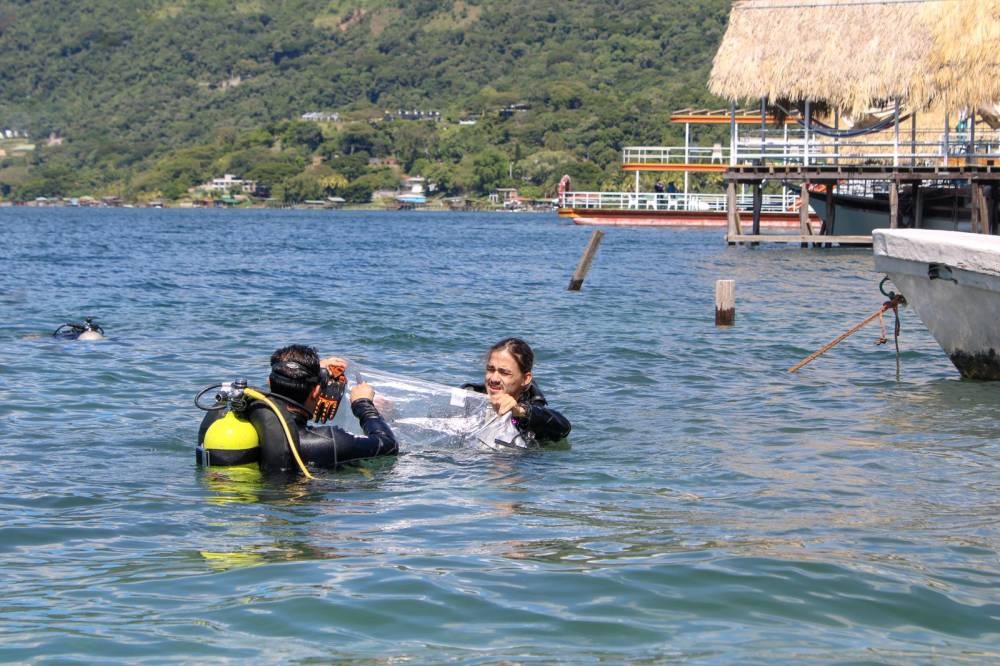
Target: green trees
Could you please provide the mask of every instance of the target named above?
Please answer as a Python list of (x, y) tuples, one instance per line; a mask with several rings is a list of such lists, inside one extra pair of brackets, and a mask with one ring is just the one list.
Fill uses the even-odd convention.
[(499, 150), (491, 147), (484, 150), (475, 156), (472, 161), (473, 188), (480, 193), (487, 192), (500, 187), (511, 187), (513, 183), (509, 175), (512, 164), (507, 156)]
[[(355, 192), (418, 171), (448, 193), (482, 196), (498, 185), (549, 190), (565, 169), (576, 183), (615, 178), (622, 146), (659, 143), (670, 137), (669, 111), (682, 106), (722, 106), (708, 97), (704, 84), (729, 11), (730, 0), (687, 0), (680, 2), (578, 0), (568, 5), (550, 0), (485, 0), (453, 3), (359, 0), (351, 5), (314, 0), (267, 3), (80, 0), (69, 13), (61, 0), (0, 1), (0, 127), (26, 132), (34, 139), (57, 133), (63, 145), (39, 146), (36, 159), (12, 153), (0, 167), (0, 187), (21, 199), (41, 191), (57, 195), (108, 192), (179, 198), (197, 184), (227, 172), (278, 187), (288, 196), (313, 195), (333, 173), (346, 180), (332, 189)], [(384, 120), (401, 108), (441, 112), (440, 120)], [(315, 111), (340, 114), (335, 122), (302, 121), (303, 114)], [(315, 170), (317, 160), (331, 169), (325, 176)]]

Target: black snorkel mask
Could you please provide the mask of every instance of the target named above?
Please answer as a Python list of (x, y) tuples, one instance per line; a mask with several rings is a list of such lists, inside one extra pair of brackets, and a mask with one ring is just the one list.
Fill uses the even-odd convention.
[(51, 335), (57, 338), (74, 339), (87, 332), (95, 332), (103, 336), (104, 332), (101, 326), (92, 320), (94, 319), (88, 316), (82, 323), (76, 322), (68, 322), (58, 327)]
[(300, 363), (293, 361), (276, 361), (271, 368), (272, 373), (288, 379), (305, 382), (318, 382), (320, 390), (312, 416), (313, 420), (319, 423), (324, 423), (334, 418), (346, 389), (347, 378), (345, 374), (346, 367), (338, 365), (330, 365), (324, 368), (320, 368), (318, 374), (314, 373), (308, 368)]

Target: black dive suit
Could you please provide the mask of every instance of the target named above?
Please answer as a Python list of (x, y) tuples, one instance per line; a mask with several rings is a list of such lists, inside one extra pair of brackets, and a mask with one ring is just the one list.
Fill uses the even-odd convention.
[[(519, 432), (532, 435), (537, 442), (554, 442), (564, 439), (571, 432), (571, 424), (561, 413), (547, 406), (547, 401), (533, 380), (519, 398), (518, 403), (526, 412), (525, 417), (512, 417), (511, 421), (517, 428)], [(486, 393), (485, 384), (468, 383), (462, 385), (462, 388), (481, 393)]]
[[(333, 469), (350, 461), (398, 453), (398, 444), (390, 428), (370, 399), (359, 399), (351, 402), (351, 410), (359, 420), (364, 435), (354, 435), (339, 427), (330, 425), (310, 426), (301, 408), (294, 407), (281, 396), (272, 393), (268, 395), (272, 403), (281, 411), (295, 442), (300, 457), (307, 468)], [(294, 475), (300, 470), (286, 441), (285, 431), (279, 418), (264, 401), (253, 400), (241, 415), (253, 425), (259, 440), (259, 467), (265, 475), (285, 474)], [(199, 441), (203, 441), (208, 426), (222, 414), (221, 410), (207, 413), (200, 428)]]

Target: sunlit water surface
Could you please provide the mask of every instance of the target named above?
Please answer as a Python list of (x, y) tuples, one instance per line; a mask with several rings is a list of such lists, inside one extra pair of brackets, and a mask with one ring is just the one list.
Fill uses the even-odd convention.
[[(580, 292), (566, 288), (592, 232), (549, 215), (1, 208), (0, 471), (0, 661), (34, 663), (891, 663), (995, 663), (1000, 657), (1000, 454), (996, 422), (1000, 386), (962, 380), (912, 311), (903, 310), (898, 377), (894, 344), (878, 345), (875, 322), (793, 375), (788, 368), (877, 309), (883, 300), (869, 249), (727, 248), (721, 231), (609, 229)], [(242, 376), (262, 386), (271, 350), (300, 341), (392, 373), (453, 386), (479, 377), (485, 348), (508, 334), (522, 336), (536, 348), (536, 378), (550, 399), (574, 424), (568, 448), (508, 456), (404, 440), (401, 456), (289, 486), (229, 479), (197, 469), (193, 452), (200, 414), (192, 398), (204, 386)], [(93, 315), (109, 336), (101, 343), (61, 342), (49, 336), (59, 323)], [(737, 280), (736, 326), (718, 329), (713, 322), (717, 279)]]

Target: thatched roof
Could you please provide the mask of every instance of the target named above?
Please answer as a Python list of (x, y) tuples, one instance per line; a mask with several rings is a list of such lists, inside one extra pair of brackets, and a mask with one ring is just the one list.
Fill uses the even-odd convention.
[(933, 27), (934, 45), (925, 58), (927, 69), (932, 75), (931, 82), (935, 89), (924, 95), (928, 97), (938, 96), (950, 110), (961, 107), (990, 107), (1000, 102), (1000, 0), (951, 0), (949, 11), (934, 11), (936, 3), (928, 3), (924, 8), (924, 21)]
[(897, 98), (904, 106), (920, 109), (937, 103), (950, 110), (1000, 101), (1000, 0), (750, 0), (734, 0), (726, 33), (715, 58), (708, 86), (713, 93), (736, 101), (760, 98), (821, 101), (850, 115)]

